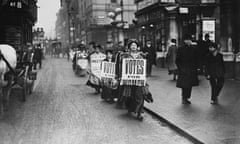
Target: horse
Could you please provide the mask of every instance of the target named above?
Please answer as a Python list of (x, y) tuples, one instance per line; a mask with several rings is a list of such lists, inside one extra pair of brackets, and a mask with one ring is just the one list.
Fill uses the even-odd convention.
[(12, 85), (13, 79), (13, 74), (9, 74), (11, 73), (11, 70), (13, 70), (16, 68), (17, 62), (17, 56), (16, 51), (12, 46), (5, 44), (0, 44), (0, 116), (3, 115), (5, 109), (8, 107), (9, 103), (9, 98)]

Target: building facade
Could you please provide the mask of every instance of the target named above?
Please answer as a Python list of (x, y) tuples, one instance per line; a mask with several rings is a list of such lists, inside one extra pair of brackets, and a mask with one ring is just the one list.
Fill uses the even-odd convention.
[[(177, 39), (179, 45), (182, 44), (184, 35), (191, 35), (193, 40), (198, 40), (202, 38), (206, 33), (210, 34), (210, 39), (218, 43), (224, 56), (225, 64), (227, 72), (225, 77), (229, 78), (240, 79), (240, 58), (239, 54), (240, 44), (240, 27), (239, 29), (240, 21), (240, 9), (239, 11), (240, 4), (240, 0), (135, 0), (137, 8), (136, 16), (138, 20), (138, 30), (139, 36), (138, 38), (141, 42), (144, 47), (146, 40), (151, 40), (155, 47), (158, 51), (163, 52), (167, 50), (168, 45), (168, 41), (172, 38)], [(162, 53), (160, 56), (164, 56)]]
[(4, 1), (0, 1), (0, 19), (1, 17), (0, 26), (0, 43), (4, 44), (8, 44), (11, 45), (17, 49), (19, 49), (23, 47), (27, 42), (32, 43), (32, 39), (33, 37), (32, 33), (32, 29), (34, 25), (37, 20), (37, 4), (36, 6), (37, 1), (35, 0), (2, 0)]
[(136, 0), (137, 8), (136, 16), (138, 20), (139, 38), (143, 45), (145, 45), (146, 40), (151, 40), (155, 47), (159, 51), (166, 51), (169, 39), (176, 38), (180, 45), (185, 34), (191, 35), (193, 39), (198, 40), (200, 34), (210, 33), (211, 39), (215, 41), (219, 41), (220, 32), (219, 14), (218, 0)]
[(221, 14), (220, 18), (221, 28), (220, 32), (221, 34), (220, 42), (224, 56), (225, 64), (227, 72), (227, 77), (240, 80), (240, 33), (240, 29), (239, 24), (240, 26), (240, 19), (239, 21), (240, 15), (240, 8), (239, 10), (240, 5), (240, 1), (238, 0), (220, 0), (220, 8)]
[[(83, 10), (81, 17), (82, 31), (81, 29), (82, 38), (87, 42), (94, 41), (99, 44), (106, 45), (106, 42), (111, 43), (124, 42), (124, 38), (128, 38), (128, 30), (130, 25), (132, 25), (132, 21), (135, 17), (134, 14), (136, 10), (136, 7), (133, 0), (122, 0), (122, 7), (121, 4), (121, 0), (81, 0), (83, 1), (79, 3)], [(112, 25), (113, 20), (107, 16), (110, 12), (114, 12), (118, 8), (122, 8), (122, 13), (116, 17), (115, 21), (120, 21), (122, 17), (122, 21), (126, 22), (122, 28), (118, 28), (116, 25)], [(122, 14), (123, 16), (120, 15)]]
[[(133, 36), (128, 32), (132, 31), (129, 28), (135, 16), (134, 14), (136, 10), (136, 6), (133, 0), (122, 0), (123, 7), (121, 7), (121, 0), (62, 0), (62, 7), (58, 14), (58, 21), (56, 24), (57, 33), (62, 29), (57, 25), (61, 25), (65, 22), (67, 29), (70, 33), (69, 34), (70, 44), (79, 43), (83, 43), (87, 44), (93, 41), (104, 46), (108, 45), (108, 43), (116, 43), (120, 41), (124, 42), (124, 38), (128, 38)], [(112, 25), (112, 19), (108, 16), (109, 12), (113, 12), (120, 7), (123, 8), (123, 16), (122, 18), (125, 23), (123, 28), (118, 28), (114, 25)], [(116, 18), (118, 19), (121, 17), (120, 15)]]

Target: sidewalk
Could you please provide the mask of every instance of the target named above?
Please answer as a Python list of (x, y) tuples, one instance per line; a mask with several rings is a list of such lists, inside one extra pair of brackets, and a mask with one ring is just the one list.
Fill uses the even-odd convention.
[(219, 98), (219, 105), (210, 105), (210, 94), (209, 83), (204, 77), (200, 77), (200, 86), (194, 88), (192, 92), (191, 105), (181, 105), (181, 93), (180, 89), (176, 88), (176, 82), (172, 80), (172, 75), (169, 77), (167, 69), (153, 68), (153, 76), (149, 78), (150, 90), (153, 94), (154, 102), (153, 104), (146, 104), (145, 106), (149, 109), (155, 112), (175, 125), (198, 139), (203, 142), (207, 144), (240, 144), (240, 81), (226, 80), (225, 85)]

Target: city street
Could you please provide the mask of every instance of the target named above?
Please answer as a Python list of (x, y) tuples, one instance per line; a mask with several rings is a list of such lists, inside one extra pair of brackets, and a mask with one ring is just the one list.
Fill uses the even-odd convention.
[(18, 100), (18, 90), (13, 91), (11, 98), (10, 110), (6, 114), (2, 120), (0, 120), (0, 144), (188, 144), (190, 142), (177, 134), (166, 126), (167, 125), (154, 119), (149, 115), (145, 113), (145, 119), (141, 122), (127, 115), (127, 111), (117, 109), (114, 104), (109, 104), (102, 101), (99, 95), (94, 95), (94, 90), (86, 86), (85, 84), (87, 77), (84, 78), (75, 76), (72, 70), (71, 63), (64, 59), (55, 59), (47, 58), (43, 63), (43, 67), (38, 74), (38, 80), (36, 81), (33, 94), (27, 97), (27, 101), (23, 103)]
[(192, 144), (240, 144), (240, 18), (240, 0), (0, 0), (0, 140), (0, 144)]

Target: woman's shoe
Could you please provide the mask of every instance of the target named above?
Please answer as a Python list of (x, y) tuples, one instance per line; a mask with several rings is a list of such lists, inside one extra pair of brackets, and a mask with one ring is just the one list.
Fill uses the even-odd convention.
[(188, 100), (182, 100), (182, 104), (187, 105), (192, 103)]
[(114, 100), (111, 99), (106, 101), (110, 104), (116, 103), (114, 101)]
[(216, 100), (212, 100), (211, 103), (213, 105), (217, 105), (218, 103), (218, 101)]

